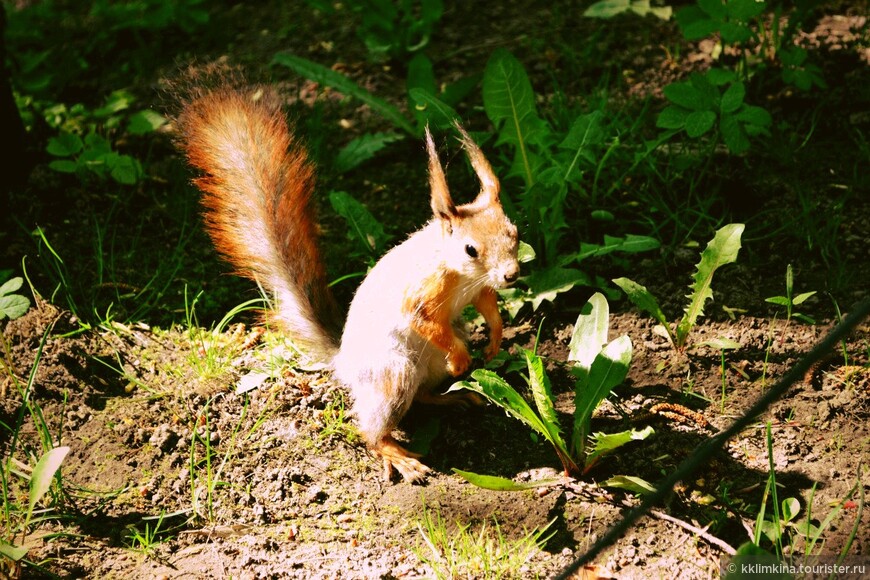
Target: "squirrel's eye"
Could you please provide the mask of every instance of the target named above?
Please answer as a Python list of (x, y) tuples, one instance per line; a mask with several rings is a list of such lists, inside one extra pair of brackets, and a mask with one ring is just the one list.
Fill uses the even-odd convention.
[(465, 248), (465, 253), (472, 258), (477, 258), (478, 254), (477, 250), (474, 246), (470, 245), (466, 245)]

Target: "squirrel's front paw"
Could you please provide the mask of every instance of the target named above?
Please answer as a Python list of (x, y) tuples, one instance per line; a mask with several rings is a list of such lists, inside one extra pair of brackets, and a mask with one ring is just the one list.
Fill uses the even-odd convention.
[(500, 342), (491, 342), (484, 348), (483, 352), (484, 360), (487, 362), (491, 361), (498, 354), (500, 350)]
[(448, 356), (447, 366), (447, 370), (450, 375), (455, 377), (464, 373), (469, 367), (471, 363), (471, 356), (464, 346), (460, 349), (456, 349), (450, 352)]

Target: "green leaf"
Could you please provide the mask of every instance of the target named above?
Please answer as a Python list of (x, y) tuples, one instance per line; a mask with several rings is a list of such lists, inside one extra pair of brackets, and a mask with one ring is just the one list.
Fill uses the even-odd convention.
[(166, 118), (154, 111), (150, 110), (142, 110), (130, 117), (127, 128), (128, 132), (135, 135), (141, 135), (151, 133), (155, 131), (168, 122)]
[(654, 433), (653, 428), (649, 425), (640, 430), (630, 430), (611, 434), (599, 433), (592, 434), (592, 442), (591, 451), (587, 458), (587, 466), (593, 464), (603, 456), (608, 454), (630, 442), (645, 439)]
[(16, 562), (24, 558), (28, 552), (28, 548), (25, 546), (16, 546), (8, 544), (1, 540), (0, 541), (0, 554)]
[(580, 261), (593, 256), (602, 256), (615, 252), (636, 253), (649, 251), (660, 247), (660, 242), (654, 238), (630, 234), (622, 238), (605, 235), (603, 245), (581, 243), (580, 252), (576, 255), (576, 260)]
[(420, 113), (424, 121), (430, 123), (439, 128), (445, 128), (451, 126), (459, 117), (458, 113), (451, 107), (425, 90), (418, 88), (414, 88), (409, 91), (409, 96), (416, 112)]
[(691, 82), (684, 81), (670, 84), (664, 87), (663, 92), (667, 99), (673, 103), (687, 109), (696, 111), (705, 109), (707, 104), (700, 90)]
[(75, 161), (65, 159), (61, 160), (54, 160), (49, 163), (49, 168), (55, 171), (62, 173), (75, 173), (78, 169), (78, 165)]
[(413, 89), (422, 89), (431, 94), (435, 94), (438, 90), (432, 62), (424, 53), (418, 53), (408, 62), (408, 71), (406, 81), (406, 86), (409, 92)]
[(743, 103), (746, 91), (745, 86), (742, 82), (738, 82), (729, 86), (723, 95), (720, 104), (720, 111), (723, 113), (732, 113), (738, 110)]
[(527, 263), (532, 261), (536, 258), (536, 254), (532, 246), (520, 240), (518, 244), (518, 261), (521, 263)]
[(592, 113), (581, 115), (576, 118), (564, 140), (559, 145), (560, 149), (579, 150), (604, 143), (606, 135), (603, 129), (603, 113), (599, 110)]
[(703, 39), (715, 33), (719, 30), (720, 25), (717, 21), (710, 19), (700, 19), (681, 27), (685, 39), (690, 41)]
[(624, 489), (642, 495), (654, 493), (656, 489), (652, 484), (641, 478), (633, 476), (628, 476), (621, 475), (612, 477), (605, 481), (601, 482), (600, 486)]
[(345, 173), (374, 157), (376, 153), (380, 151), (389, 144), (403, 139), (403, 135), (395, 132), (382, 132), (380, 133), (367, 133), (347, 143), (338, 153), (333, 162), (333, 169), (338, 173)]
[(630, 7), (630, 0), (601, 0), (594, 3), (583, 12), (584, 17), (608, 19), (618, 14), (628, 11)]
[(106, 158), (111, 178), (120, 184), (129, 185), (133, 185), (138, 182), (142, 174), (142, 170), (138, 161), (127, 155), (112, 154)]
[(722, 86), (726, 84), (732, 83), (737, 80), (737, 76), (735, 72), (730, 70), (718, 68), (710, 68), (705, 75), (708, 81), (715, 86)]
[(595, 358), (601, 351), (603, 347), (607, 342), (607, 338), (609, 319), (609, 306), (605, 297), (600, 292), (596, 292), (589, 299), (582, 309), (576, 320), (569, 345), (568, 361), (574, 361), (576, 366), (586, 369), (587, 375)]
[(507, 50), (499, 47), (492, 55), (486, 65), (483, 80), (483, 99), (485, 112), (490, 120), (499, 130), (498, 144), (507, 143), (516, 147), (516, 161), (528, 188), (536, 181), (528, 148), (531, 143), (539, 142), (544, 129), (544, 123), (538, 116), (531, 84), (522, 64)]
[(23, 277), (16, 277), (10, 279), (1, 285), (0, 286), (0, 296), (8, 295), (18, 290), (22, 287), (23, 283)]
[(29, 494), (29, 505), (28, 512), (31, 513), (37, 504), (49, 489), (53, 479), (65, 458), (70, 450), (69, 446), (61, 446), (46, 452), (39, 460), (32, 471)]
[(655, 298), (647, 288), (625, 277), (611, 280), (624, 291), (633, 304), (642, 310), (648, 313), (667, 330), (672, 342), (674, 337), (671, 335), (671, 331), (665, 316)]
[(334, 191), (329, 194), (330, 203), (335, 211), (348, 223), (350, 239), (356, 239), (365, 250), (372, 255), (377, 256), (381, 254), (389, 238), (385, 232), (383, 226), (368, 210), (366, 206), (345, 192), (341, 191)]
[(696, 138), (708, 132), (714, 126), (716, 119), (716, 114), (711, 111), (706, 110), (702, 111), (694, 111), (687, 116), (685, 125), (685, 129), (689, 137)]
[(559, 267), (551, 267), (543, 270), (539, 270), (528, 276), (523, 278), (523, 282), (528, 286), (531, 292), (533, 309), (537, 309), (544, 300), (553, 301), (558, 294), (568, 291), (578, 285), (591, 285), (591, 281), (587, 274), (579, 270)]
[(713, 19), (720, 21), (724, 20), (726, 16), (726, 8), (721, 0), (698, 0), (697, 4), (701, 9), (705, 13)]
[(749, 149), (750, 143), (745, 132), (738, 122), (736, 116), (729, 114), (723, 114), (720, 123), (720, 129), (724, 143), (728, 148), (731, 153), (738, 155), (744, 153)]
[(510, 479), (496, 476), (484, 475), (452, 468), (453, 472), (472, 484), (482, 488), (498, 491), (519, 491), (541, 487), (555, 485), (561, 483), (563, 479), (546, 479), (528, 482), (516, 482)]
[(756, 106), (747, 105), (735, 114), (736, 118), (743, 123), (748, 123), (764, 127), (769, 127), (772, 123), (772, 118), (769, 112), (760, 107)]
[(774, 297), (769, 297), (765, 299), (766, 302), (777, 305), (782, 306), (789, 306), (789, 299), (784, 296), (776, 296)]
[(735, 261), (741, 246), (740, 238), (745, 228), (744, 224), (729, 224), (719, 229), (702, 254), (693, 277), (693, 283), (690, 287), (691, 293), (687, 296), (690, 300), (684, 315), (677, 328), (675, 346), (680, 347), (684, 345), (689, 332), (703, 312), (705, 302), (713, 298), (713, 294), (710, 288), (713, 276), (718, 268)]
[[(763, 12), (767, 6), (767, 2), (756, 0), (728, 0), (726, 7), (727, 15), (730, 19), (746, 23)], [(706, 1), (718, 1), (716, 0), (703, 0)]]
[(74, 155), (80, 152), (84, 146), (82, 139), (77, 135), (69, 133), (61, 133), (59, 136), (50, 138), (46, 147), (46, 150), (49, 154), (60, 157), (66, 157)]
[(288, 52), (279, 52), (273, 58), (272, 63), (282, 65), (309, 79), (324, 85), (334, 88), (343, 94), (356, 98), (367, 105), (399, 128), (411, 135), (417, 135), (417, 131), (397, 107), (378, 97), (343, 75), (319, 64), (304, 58), (296, 56)]
[(19, 277), (15, 277), (5, 282), (0, 288), (0, 320), (7, 318), (11, 320), (18, 318), (24, 315), (30, 306), (30, 300), (25, 296), (12, 293), (20, 289), (23, 283), (23, 278)]
[(680, 106), (670, 105), (660, 112), (657, 118), (656, 125), (658, 128), (669, 129), (680, 129), (685, 128), (686, 120), (691, 111)]
[(557, 447), (562, 448), (566, 447), (561, 434), (561, 430), (556, 412), (553, 403), (551, 384), (544, 368), (543, 359), (530, 351), (523, 349), (523, 354), (526, 361), (529, 377), (529, 383), (538, 413), (548, 434), (548, 440), (555, 442)]
[(549, 430), (539, 416), (535, 413), (522, 396), (500, 377), (495, 373), (486, 369), (478, 369), (471, 373), (472, 381), (464, 381), (458, 382), (451, 386), (448, 392), (464, 389), (472, 390), (485, 397), (503, 409), (510, 415), (524, 423), (546, 439), (552, 444), (566, 471), (579, 472), (579, 468), (570, 457), (561, 438), (553, 439)]
[(782, 511), (782, 518), (787, 522), (793, 520), (798, 514), (800, 510), (800, 503), (795, 497), (783, 499), (781, 503)]
[(792, 300), (793, 305), (799, 305), (806, 301), (807, 299), (811, 297), (817, 293), (816, 291), (810, 291), (812, 292), (807, 292), (799, 294), (793, 298), (793, 302)]

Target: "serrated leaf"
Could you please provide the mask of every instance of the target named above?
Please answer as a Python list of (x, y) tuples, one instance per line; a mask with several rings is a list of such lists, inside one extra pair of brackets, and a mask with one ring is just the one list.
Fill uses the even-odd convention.
[(364, 205), (345, 192), (341, 191), (334, 191), (329, 194), (330, 203), (334, 209), (348, 224), (350, 238), (355, 239), (371, 254), (377, 256), (381, 254), (388, 239), (382, 224), (372, 215)]
[(726, 8), (721, 0), (698, 0), (697, 3), (701, 10), (713, 19), (721, 21), (726, 17)]
[(425, 121), (432, 124), (437, 127), (444, 128), (451, 126), (459, 117), (458, 113), (451, 107), (424, 89), (418, 88), (414, 88), (409, 91), (409, 96), (416, 111), (420, 113)]
[(591, 436), (591, 449), (587, 459), (587, 465), (592, 465), (601, 457), (612, 452), (630, 442), (645, 439), (654, 433), (653, 428), (649, 425), (640, 430), (631, 430), (615, 433), (596, 433)]
[(367, 133), (348, 142), (338, 153), (333, 162), (333, 169), (338, 173), (345, 173), (371, 159), (380, 151), (388, 145), (402, 139), (404, 135), (394, 132), (384, 132), (380, 133)]
[(741, 246), (741, 236), (745, 228), (744, 224), (729, 224), (718, 230), (703, 252), (693, 277), (693, 283), (690, 287), (691, 292), (687, 297), (691, 300), (684, 311), (685, 313), (677, 328), (675, 346), (680, 347), (684, 345), (689, 332), (703, 312), (706, 301), (712, 299), (713, 294), (710, 288), (713, 276), (718, 268), (735, 261)]
[(701, 92), (695, 85), (690, 82), (684, 81), (670, 84), (664, 87), (663, 92), (667, 99), (673, 103), (687, 109), (695, 111), (706, 109), (706, 103)]
[(723, 141), (731, 153), (739, 155), (746, 152), (750, 147), (750, 143), (748, 137), (734, 115), (728, 114), (723, 114), (720, 121), (720, 129)]
[(488, 475), (484, 475), (452, 468), (453, 472), (472, 484), (482, 488), (498, 491), (520, 491), (559, 484), (565, 480), (552, 478), (528, 482), (516, 482), (510, 479), (502, 477)]
[(737, 80), (737, 76), (735, 72), (730, 70), (718, 68), (711, 68), (706, 72), (706, 76), (709, 82), (715, 86), (722, 86), (726, 84), (732, 83)]
[(112, 154), (106, 157), (107, 165), (109, 168), (109, 173), (113, 180), (120, 184), (129, 185), (133, 185), (137, 183), (142, 174), (142, 169), (138, 161), (127, 155)]
[(648, 313), (667, 330), (669, 336), (673, 339), (670, 328), (663, 312), (658, 304), (656, 299), (646, 287), (625, 277), (611, 280), (624, 291), (633, 304), (642, 310)]
[(296, 56), (288, 52), (279, 52), (273, 58), (272, 63), (282, 65), (309, 79), (321, 84), (332, 87), (344, 94), (358, 99), (367, 105), (399, 128), (411, 135), (416, 135), (417, 131), (397, 107), (380, 98), (363, 88), (347, 77), (331, 69), (304, 58)]
[(739, 109), (744, 100), (746, 91), (745, 86), (742, 82), (736, 82), (728, 87), (722, 97), (720, 104), (720, 111), (723, 113), (732, 113)]
[(656, 127), (666, 129), (681, 129), (685, 126), (687, 118), (691, 111), (682, 107), (674, 105), (670, 105), (660, 112), (656, 121)]
[(77, 135), (69, 133), (61, 133), (59, 136), (50, 138), (46, 147), (46, 150), (49, 154), (60, 157), (67, 157), (79, 153), (83, 148), (84, 144), (81, 138)]
[[(768, 2), (756, 0), (728, 0), (726, 7), (727, 16), (731, 19), (738, 21), (746, 22), (759, 15), (765, 10)], [(716, 0), (702, 0), (705, 1), (718, 1)]]
[(746, 105), (734, 115), (741, 123), (749, 123), (766, 128), (772, 124), (772, 118), (769, 112), (759, 106)]
[(716, 114), (708, 110), (702, 111), (694, 111), (687, 116), (685, 124), (685, 129), (688, 136), (692, 138), (697, 138), (708, 132), (714, 126), (716, 119)]

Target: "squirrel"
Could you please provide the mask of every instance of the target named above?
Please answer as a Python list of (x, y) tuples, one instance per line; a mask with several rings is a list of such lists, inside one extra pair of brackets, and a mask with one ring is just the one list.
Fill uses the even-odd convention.
[(352, 394), (352, 411), (366, 445), (382, 459), (385, 477), (390, 481), (395, 467), (408, 483), (423, 481), (430, 469), (391, 435), (414, 401), (439, 404), (481, 403), (473, 394), (435, 394), (432, 390), (450, 376), (465, 374), (472, 361), (458, 321), (464, 307), (472, 303), (483, 317), (491, 333), (483, 354), (488, 361), (499, 352), (503, 326), (497, 303), (497, 290), (511, 285), (519, 276), (517, 229), (501, 208), (499, 182), (481, 150), (457, 122), (461, 142), (482, 188), (473, 201), (459, 206), (453, 202), (429, 127), (425, 131), (432, 220), (384, 255), (372, 268), (356, 291), (342, 329), (340, 311), (329, 289), (317, 239), (318, 231), (311, 200), (314, 188), (314, 169), (305, 149), (289, 127), (276, 91), (268, 88), (245, 89), (220, 86), (197, 95), (184, 103), (177, 120), (178, 142), (190, 165), (201, 173), (193, 182), (201, 191), (205, 226), (217, 250), (235, 267), (237, 274), (256, 280), (272, 298), (275, 322), (307, 355), (326, 362), (334, 377)]

